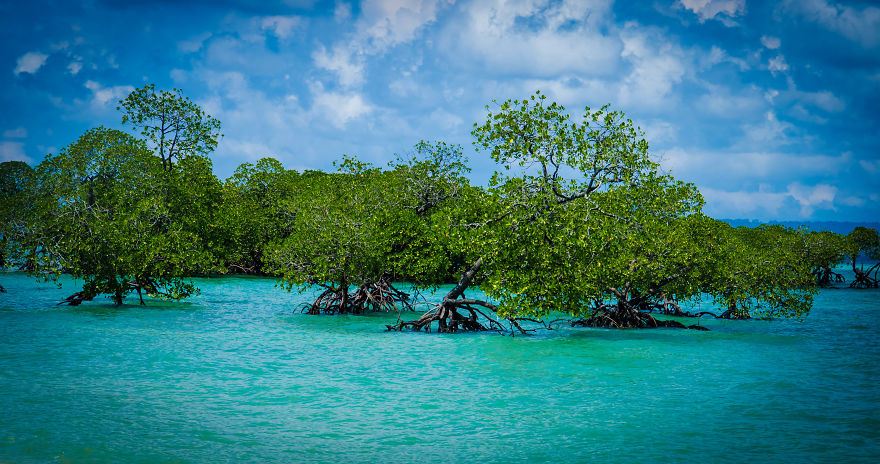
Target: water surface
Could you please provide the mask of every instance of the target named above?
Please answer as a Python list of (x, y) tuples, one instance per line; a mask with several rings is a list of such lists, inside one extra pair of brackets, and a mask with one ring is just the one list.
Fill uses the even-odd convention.
[(288, 293), (274, 286), (273, 279), (238, 277), (196, 280), (203, 294), (185, 302), (149, 301), (147, 308), (130, 304), (117, 308), (104, 298), (75, 308), (55, 304), (77, 289), (69, 279), (62, 290), (15, 273), (0, 275), (8, 293), (0, 295), (0, 462), (437, 462), (561, 461), (566, 462), (876, 462), (880, 457), (880, 346), (876, 332), (880, 310), (878, 290), (826, 290), (818, 295), (812, 312), (803, 322), (701, 320), (712, 331), (561, 329), (526, 337), (473, 334), (448, 335), (383, 332), (396, 315), (308, 317), (295, 309), (313, 294)]

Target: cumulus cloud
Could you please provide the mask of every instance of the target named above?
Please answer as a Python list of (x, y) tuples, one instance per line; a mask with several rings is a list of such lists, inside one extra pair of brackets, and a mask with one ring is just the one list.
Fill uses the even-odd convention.
[(757, 182), (771, 182), (787, 184), (803, 178), (826, 175), (831, 176), (857, 168), (852, 154), (848, 152), (836, 156), (832, 155), (758, 151), (741, 152), (733, 151), (718, 151), (677, 148), (662, 152), (662, 166), (671, 171), (676, 177), (695, 182), (702, 186), (729, 189), (737, 187), (746, 181)]
[(761, 36), (761, 45), (765, 46), (771, 50), (775, 50), (781, 46), (782, 46), (782, 41), (777, 37), (773, 37), (765, 35), (766, 36)]
[[(363, 67), (364, 56), (379, 54), (396, 45), (414, 40), (425, 26), (435, 21), (438, 13), (442, 8), (452, 3), (450, 0), (420, 0), (406, 1), (366, 0), (360, 6), (360, 14), (353, 27), (354, 31), (346, 38), (330, 47), (329, 52), (323, 44), (311, 55), (317, 67), (336, 73), (341, 85), (351, 87), (364, 83)], [(339, 3), (334, 13), (336, 21), (345, 21), (351, 14), (351, 8), (345, 3)]]
[(880, 160), (861, 160), (859, 163), (862, 168), (867, 172), (871, 174), (876, 174), (880, 173)]
[(72, 61), (74, 62), (69, 63), (67, 67), (68, 71), (71, 75), (75, 75), (79, 73), (83, 66), (81, 62), (77, 61)]
[(347, 21), (351, 18), (351, 4), (344, 2), (338, 2), (334, 9), (334, 20), (339, 23)]
[(779, 55), (769, 60), (768, 64), (768, 68), (774, 76), (779, 72), (788, 71), (789, 67), (782, 55)]
[(314, 84), (311, 89), (313, 100), (313, 105), (312, 110), (317, 114), (331, 122), (337, 128), (344, 128), (347, 123), (355, 119), (357, 119), (373, 111), (373, 107), (364, 98), (361, 94), (354, 92), (326, 92), (320, 84)]
[(446, 49), (458, 60), (469, 60), (471, 65), (482, 68), (491, 73), (511, 74), (534, 78), (564, 75), (612, 75), (620, 69), (622, 43), (615, 33), (607, 33), (612, 27), (610, 2), (602, 0), (554, 2), (534, 0), (507, 4), (496, 2), (474, 2), (462, 7), (461, 16), (449, 23), (441, 38)]
[(363, 57), (349, 47), (337, 44), (331, 51), (326, 50), (322, 45), (311, 55), (317, 67), (336, 73), (340, 84), (344, 86), (349, 87), (360, 85), (364, 80), (364, 66)]
[(699, 188), (706, 202), (705, 209), (707, 213), (716, 215), (720, 213), (729, 217), (752, 217), (773, 218), (777, 217), (787, 198), (787, 193), (774, 192), (770, 191), (770, 186), (763, 185), (756, 191), (728, 191), (704, 187)]
[(787, 144), (789, 143), (789, 133), (794, 129), (794, 125), (788, 122), (779, 120), (774, 112), (770, 111), (765, 113), (764, 121), (757, 123), (744, 125), (743, 130), (745, 137), (737, 142), (740, 146), (755, 147), (753, 146), (770, 147), (775, 147)]
[(761, 41), (762, 45), (768, 49), (774, 50), (779, 48), (781, 45), (781, 41), (779, 38), (770, 36), (762, 36)]
[(816, 208), (835, 210), (834, 200), (838, 190), (837, 187), (825, 184), (820, 184), (813, 186), (806, 186), (798, 182), (788, 184), (786, 193), (799, 203), (801, 207), (801, 215), (807, 219), (811, 216)]
[(262, 18), (260, 22), (262, 30), (268, 30), (281, 39), (287, 39), (293, 31), (302, 25), (302, 18), (295, 16), (268, 16)]
[(650, 107), (658, 107), (665, 103), (667, 98), (672, 92), (674, 86), (680, 83), (686, 72), (684, 53), (680, 47), (666, 41), (654, 34), (646, 33), (628, 28), (622, 36), (624, 46), (621, 56), (631, 63), (632, 69), (628, 76), (623, 79), (623, 85), (620, 92), (620, 102), (629, 107), (645, 106)]
[(711, 19), (715, 19), (719, 15), (725, 15), (732, 18), (745, 13), (745, 0), (680, 0), (680, 3), (688, 10), (699, 16), (701, 22)]
[(122, 86), (105, 87), (99, 83), (91, 80), (87, 80), (84, 86), (92, 92), (92, 99), (91, 103), (93, 107), (105, 107), (108, 102), (114, 104), (125, 97), (134, 90), (134, 87), (126, 85)]
[(441, 9), (454, 2), (447, 0), (412, 0), (408, 1), (392, 0), (365, 0), (361, 6), (361, 15), (355, 25), (356, 31), (354, 40), (359, 41), (366, 47), (365, 53), (375, 53), (383, 51), (395, 45), (413, 40), (416, 36), (420, 29), (436, 20), (437, 14)]
[(851, 40), (859, 43), (866, 48), (877, 46), (880, 42), (880, 8), (873, 6), (866, 6), (862, 8), (842, 4), (825, 0), (799, 0), (793, 1), (789, 0), (787, 4), (789, 9), (797, 12), (800, 16), (817, 23), (834, 32), (838, 33)]
[(16, 67), (13, 72), (16, 76), (22, 73), (28, 73), (33, 74), (37, 72), (45, 63), (47, 61), (48, 55), (38, 52), (29, 52), (18, 58)]
[(24, 145), (22, 142), (2, 141), (0, 144), (0, 161), (4, 162), (9, 161), (19, 161), (32, 162), (32, 159), (27, 156), (24, 151)]
[[(780, 218), (780, 213), (787, 203), (793, 202), (799, 206), (799, 214), (802, 219), (810, 219), (817, 209), (836, 211), (835, 199), (838, 192), (838, 188), (827, 184), (808, 186), (795, 182), (788, 185), (785, 191), (774, 191), (768, 184), (761, 184), (757, 190), (741, 190), (731, 191), (709, 188), (701, 188), (701, 192), (706, 200), (706, 210), (711, 214), (722, 212), (730, 217), (741, 217)], [(846, 204), (851, 205), (857, 204), (858, 199), (846, 198)]]

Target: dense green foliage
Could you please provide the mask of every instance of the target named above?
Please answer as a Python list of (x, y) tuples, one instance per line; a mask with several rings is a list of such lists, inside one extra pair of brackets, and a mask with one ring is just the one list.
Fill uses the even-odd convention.
[[(409, 155), (380, 168), (344, 155), (333, 172), (287, 170), (272, 157), (241, 165), (225, 183), (215, 177), (209, 155), (218, 143), (220, 123), (177, 91), (157, 91), (149, 84), (120, 101), (123, 123), (131, 126), (141, 138), (116, 130), (95, 127), (57, 154), (48, 156), (35, 170), (16, 162), (0, 164), (0, 265), (15, 264), (46, 280), (68, 273), (84, 281), (82, 290), (69, 299), (72, 305), (107, 293), (118, 305), (129, 292), (180, 299), (197, 291), (185, 277), (229, 272), (278, 276), (287, 289), (326, 288), (309, 312), (359, 312), (408, 305), (408, 297), (389, 283), (405, 281), (422, 288), (458, 281), (454, 289), (418, 321), (400, 323), (396, 328), (428, 329), (436, 321), (442, 331), (496, 329), (504, 319), (517, 328), (522, 318), (578, 317), (579, 324), (606, 327), (652, 327), (671, 324), (650, 315), (657, 312), (689, 317), (676, 303), (696, 299), (712, 301), (722, 317), (804, 317), (817, 287), (831, 285), (840, 280), (833, 267), (850, 260), (862, 286), (876, 286), (877, 267), (855, 269), (858, 256), (880, 259), (880, 241), (875, 230), (859, 228), (848, 236), (770, 226), (736, 228), (702, 215), (703, 198), (696, 188), (659, 171), (641, 131), (619, 111), (588, 109), (577, 119), (539, 93), (523, 100), (509, 100), (489, 109), (486, 121), (473, 127), (474, 144), (499, 165), (487, 187), (471, 186), (460, 147), (420, 141)], [(489, 301), (469, 299), (465, 292), (479, 284)]]

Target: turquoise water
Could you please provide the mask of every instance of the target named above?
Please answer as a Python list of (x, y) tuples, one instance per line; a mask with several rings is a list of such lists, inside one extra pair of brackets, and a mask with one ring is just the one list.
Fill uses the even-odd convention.
[(880, 361), (878, 291), (827, 290), (818, 295), (812, 314), (803, 322), (701, 320), (712, 331), (561, 329), (526, 337), (473, 334), (448, 335), (383, 332), (395, 316), (306, 316), (293, 309), (311, 295), (283, 292), (270, 279), (241, 277), (197, 280), (203, 294), (184, 303), (150, 301), (149, 307), (115, 307), (106, 299), (73, 308), (54, 304), (74, 291), (71, 280), (60, 290), (16, 274), (0, 274), (0, 282), (9, 292), (0, 296), (0, 462), (440, 462), (562, 461), (567, 462), (876, 462), (880, 456)]

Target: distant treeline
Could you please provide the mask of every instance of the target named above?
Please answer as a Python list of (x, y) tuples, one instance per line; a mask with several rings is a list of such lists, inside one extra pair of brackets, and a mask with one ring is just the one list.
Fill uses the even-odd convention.
[[(541, 324), (563, 315), (573, 325), (608, 327), (685, 327), (680, 323), (652, 315), (702, 316), (682, 311), (677, 302), (704, 297), (719, 307), (719, 317), (804, 317), (818, 287), (840, 281), (832, 267), (851, 262), (858, 287), (877, 287), (877, 268), (856, 268), (857, 256), (880, 257), (878, 231), (858, 226), (846, 235), (774, 225), (735, 227), (702, 214), (703, 199), (696, 187), (663, 174), (648, 155), (648, 145), (639, 129), (619, 111), (586, 109), (578, 120), (541, 94), (494, 104), (485, 121), (472, 130), (476, 146), (500, 165), (487, 186), (471, 186), (460, 147), (439, 142), (418, 142), (410, 155), (381, 168), (343, 155), (332, 172), (288, 170), (271, 157), (242, 165), (224, 182), (214, 175), (209, 156), (220, 138), (220, 123), (177, 91), (158, 91), (149, 84), (121, 100), (122, 122), (137, 133), (96, 127), (34, 168), (20, 161), (0, 164), (0, 265), (23, 268), (36, 277), (53, 281), (66, 272), (84, 283), (66, 302), (74, 305), (107, 294), (119, 305), (129, 295), (182, 299), (198, 291), (186, 277), (241, 273), (276, 276), (290, 289), (318, 286), (324, 290), (305, 309), (311, 313), (358, 313), (412, 306), (411, 297), (391, 284), (402, 280), (422, 288), (455, 282), (453, 289), (418, 319), (396, 323), (388, 329), (441, 330), (521, 330), (525, 318)], [(479, 285), (488, 300), (472, 299), (472, 286)]]
[(803, 228), (815, 231), (828, 231), (843, 235), (849, 234), (858, 227), (871, 228), (876, 230), (880, 230), (880, 222), (858, 222), (836, 221), (769, 221), (765, 223), (751, 219), (720, 219), (735, 227), (749, 227), (753, 228), (764, 224), (773, 225), (779, 225), (793, 229)]

